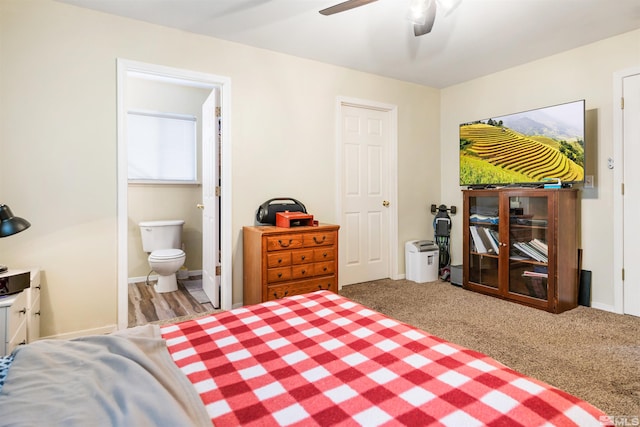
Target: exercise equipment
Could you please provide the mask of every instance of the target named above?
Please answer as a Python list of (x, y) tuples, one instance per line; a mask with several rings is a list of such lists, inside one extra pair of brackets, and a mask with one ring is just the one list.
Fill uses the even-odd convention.
[(455, 214), (457, 210), (455, 206), (448, 207), (442, 203), (441, 205), (431, 204), (431, 213), (436, 215), (433, 222), (435, 242), (439, 249), (439, 266), (440, 278), (443, 280), (448, 280), (450, 276), (450, 241), (451, 219), (448, 213)]

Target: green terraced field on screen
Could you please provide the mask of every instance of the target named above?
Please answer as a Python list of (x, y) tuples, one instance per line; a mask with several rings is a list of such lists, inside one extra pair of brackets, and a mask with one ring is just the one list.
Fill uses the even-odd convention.
[(460, 125), (460, 185), (527, 183), (539, 182), (547, 178), (559, 178), (563, 182), (582, 181), (584, 176), (584, 147), (578, 142), (557, 141), (546, 137), (528, 137), (508, 128), (480, 123)]

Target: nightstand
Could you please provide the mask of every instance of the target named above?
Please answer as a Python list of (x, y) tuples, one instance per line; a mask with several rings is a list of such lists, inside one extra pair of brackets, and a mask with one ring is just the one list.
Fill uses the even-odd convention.
[(16, 346), (25, 344), (39, 338), (40, 322), (40, 292), (41, 286), (39, 269), (25, 270), (30, 272), (30, 287), (19, 293), (1, 298), (0, 299), (0, 355), (5, 355), (11, 353)]

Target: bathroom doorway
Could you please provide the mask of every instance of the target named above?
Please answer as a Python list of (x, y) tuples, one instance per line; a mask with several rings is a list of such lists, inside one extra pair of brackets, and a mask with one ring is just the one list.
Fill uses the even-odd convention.
[[(186, 220), (183, 240), (188, 243), (185, 249), (192, 268), (200, 269), (203, 281), (203, 288), (214, 307), (225, 310), (231, 308), (231, 255), (230, 204), (229, 199), (231, 184), (229, 135), (219, 129), (229, 130), (229, 120), (224, 114), (230, 104), (230, 82), (228, 78), (195, 72), (118, 59), (118, 306), (118, 328), (127, 328), (129, 300), (128, 292), (130, 276), (137, 276), (144, 267), (148, 270), (146, 257), (137, 241), (139, 234), (137, 223), (143, 215), (146, 220), (167, 219), (167, 215)], [(175, 112), (185, 108), (198, 109), (201, 113), (187, 112), (197, 118), (199, 126), (198, 147), (199, 157), (197, 183), (183, 184), (158, 184), (130, 186), (128, 181), (127, 116), (129, 108), (144, 92), (154, 94), (153, 111), (159, 97), (165, 104), (161, 110)], [(171, 205), (158, 201), (172, 199)], [(159, 96), (168, 91), (169, 95)]]

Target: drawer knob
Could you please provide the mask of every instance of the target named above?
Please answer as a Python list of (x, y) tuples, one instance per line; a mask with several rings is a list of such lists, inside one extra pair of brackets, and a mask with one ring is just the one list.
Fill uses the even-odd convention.
[(325, 266), (323, 269), (324, 272), (325, 270), (325, 272), (329, 269)]
[(274, 292), (273, 294), (274, 298), (278, 299), (284, 297), (286, 297), (288, 294), (288, 290), (286, 290), (283, 295), (282, 297), (278, 296), (277, 292)]
[(304, 276), (306, 274), (306, 270), (302, 270), (301, 274), (302, 273)]
[(21, 314), (26, 314), (26, 307), (22, 309), (17, 312)]
[(282, 263), (283, 260), (281, 258), (277, 260), (278, 263)]
[(315, 235), (313, 238), (313, 239), (316, 244), (320, 244), (324, 242), (326, 240), (326, 236), (322, 236), (322, 239), (320, 240), (319, 241)]
[(281, 278), (282, 277), (282, 273), (278, 273), (278, 278)]
[(38, 311), (33, 314), (39, 316), (42, 314), (40, 313), (42, 312)]
[(22, 342), (18, 343), (18, 345), (26, 345), (27, 343), (25, 338)]
[(321, 284), (318, 285), (318, 288), (321, 290), (329, 290), (331, 285), (329, 282), (326, 287), (327, 288), (323, 288)]
[(301, 258), (301, 260), (305, 260), (306, 258), (306, 257), (304, 254)]
[(327, 252), (323, 253), (323, 257), (325, 258), (329, 255), (326, 253)]
[(290, 246), (292, 243), (293, 239), (289, 239), (289, 242), (287, 244), (283, 243), (283, 242), (281, 239), (279, 240), (278, 241), (280, 245), (280, 246), (285, 248)]

